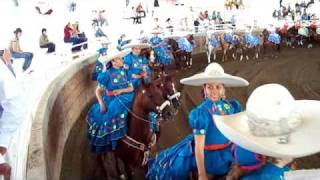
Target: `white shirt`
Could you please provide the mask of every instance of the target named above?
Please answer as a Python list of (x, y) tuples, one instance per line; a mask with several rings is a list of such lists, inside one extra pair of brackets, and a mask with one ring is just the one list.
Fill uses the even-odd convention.
[(7, 148), (9, 146), (11, 137), (13, 136), (13, 134), (19, 126), (24, 118), (26, 110), (26, 107), (22, 98), (20, 86), (12, 73), (0, 58), (0, 104), (2, 108), (2, 113), (0, 117), (0, 146)]

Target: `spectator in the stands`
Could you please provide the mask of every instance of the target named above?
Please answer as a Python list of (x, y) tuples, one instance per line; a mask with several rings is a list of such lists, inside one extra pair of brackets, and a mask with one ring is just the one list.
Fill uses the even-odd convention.
[[(71, 23), (70, 22), (65, 26), (64, 31), (64, 42), (69, 43), (73, 43), (73, 45), (85, 43), (83, 42), (87, 42), (87, 38), (85, 37), (80, 37), (83, 35), (79, 35), (82, 33), (79, 33), (79, 29), (74, 29), (71, 27)], [(72, 47), (72, 51), (77, 51), (81, 50), (82, 44), (73, 48)], [(87, 47), (87, 43), (83, 44), (83, 48), (86, 49)]]
[(55, 52), (55, 45), (54, 43), (49, 41), (46, 28), (43, 28), (41, 32), (43, 33), (41, 35), (39, 41), (40, 48), (48, 48), (47, 53), (50, 53)]
[(104, 37), (105, 36), (106, 38), (106, 35), (98, 25), (98, 23), (97, 22), (93, 20), (92, 22), (92, 26), (94, 33), (95, 37), (98, 37), (96, 38), (100, 37)]
[(11, 139), (16, 131), (19, 127), (22, 121), (25, 116), (25, 106), (23, 103), (21, 93), (14, 73), (11, 67), (11, 55), (9, 50), (5, 49), (1, 58), (0, 59), (0, 177), (4, 175), (4, 180), (10, 180), (11, 168), (4, 158), (4, 156), (7, 152), (7, 150), (10, 144)]
[(29, 52), (23, 52), (20, 46), (20, 38), (22, 34), (22, 29), (20, 28), (16, 28), (16, 30), (14, 32), (14, 37), (11, 41), (9, 47), (9, 48), (11, 52), (12, 57), (18, 59), (24, 59), (23, 70), (24, 71), (26, 71), (30, 66), (32, 62), (33, 57), (33, 53)]

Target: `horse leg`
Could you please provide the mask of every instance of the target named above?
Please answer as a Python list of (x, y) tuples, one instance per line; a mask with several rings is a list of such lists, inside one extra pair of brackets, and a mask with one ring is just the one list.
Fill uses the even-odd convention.
[(132, 180), (133, 179), (133, 175), (134, 175), (132, 168), (128, 165), (130, 164), (124, 163), (124, 167), (127, 177), (128, 180)]
[(207, 51), (208, 65), (211, 61), (211, 54), (212, 50), (210, 46), (209, 45)]

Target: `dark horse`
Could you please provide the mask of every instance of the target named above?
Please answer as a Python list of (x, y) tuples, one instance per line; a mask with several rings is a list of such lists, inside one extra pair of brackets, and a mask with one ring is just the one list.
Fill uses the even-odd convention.
[(262, 45), (264, 50), (263, 53), (266, 54), (267, 47), (268, 48), (270, 48), (272, 50), (271, 55), (271, 57), (278, 57), (274, 54), (276, 53), (280, 53), (280, 44), (276, 44), (268, 40), (270, 33), (267, 29), (265, 29), (262, 31), (263, 41), (263, 45)]
[[(133, 173), (136, 168), (141, 167), (146, 168), (145, 166), (151, 151), (160, 135), (160, 131), (162, 123), (172, 118), (172, 109), (177, 107), (179, 105), (178, 98), (180, 94), (176, 92), (172, 80), (169, 76), (164, 76), (148, 84), (142, 83), (137, 92), (133, 103), (132, 110), (130, 111), (128, 123), (128, 134), (118, 142), (118, 146), (114, 154), (123, 161), (128, 179), (132, 179)], [(151, 113), (153, 113), (153, 118), (149, 118)], [(118, 174), (120, 170), (117, 163)]]
[(186, 62), (185, 55), (185, 51), (184, 51), (181, 49), (180, 49), (176, 40), (172, 38), (168, 38), (168, 43), (170, 47), (171, 51), (172, 54), (175, 62), (176, 70), (178, 70), (182, 68), (184, 68), (185, 60)]

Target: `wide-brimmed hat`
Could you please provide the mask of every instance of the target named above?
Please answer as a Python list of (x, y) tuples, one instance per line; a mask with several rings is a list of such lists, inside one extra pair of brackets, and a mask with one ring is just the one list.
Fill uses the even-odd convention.
[(197, 74), (194, 75), (190, 77), (179, 80), (182, 84), (194, 86), (201, 86), (207, 83), (221, 83), (225, 85), (227, 87), (241, 87), (249, 85), (248, 81), (240, 77), (230, 75), (230, 74), (225, 73), (223, 68), (222, 67), (222, 66), (217, 63), (210, 63), (206, 68), (204, 72)]
[(150, 32), (152, 34), (163, 34), (163, 31), (157, 30), (159, 29), (155, 29)]
[(311, 155), (320, 152), (320, 144), (317, 139), (320, 135), (320, 101), (310, 100), (295, 100), (288, 90), (280, 84), (267, 84), (259, 87), (253, 91), (248, 100), (246, 106), (246, 111), (232, 115), (222, 116), (214, 116), (215, 123), (220, 131), (231, 141), (251, 151), (267, 156), (279, 158), (296, 158)]
[(96, 40), (102, 44), (111, 44), (111, 41), (109, 40), (110, 39), (104, 36), (103, 37), (97, 38), (98, 39)]
[(147, 48), (151, 47), (151, 45), (147, 43), (141, 43), (141, 41), (134, 39), (136, 40), (132, 40), (130, 43), (123, 46), (123, 49), (138, 47), (139, 48)]
[(129, 49), (127, 49), (119, 51), (117, 48), (112, 46), (113, 47), (108, 48), (108, 51), (106, 55), (100, 55), (98, 59), (98, 61), (100, 61), (102, 63), (106, 64), (112, 60), (117, 57), (123, 57), (130, 53), (132, 51)]
[(179, 32), (175, 32), (171, 34), (165, 35), (164, 39), (165, 38), (170, 39), (177, 39), (181, 37), (185, 37), (190, 33), (188, 33), (184, 31), (177, 31)]

